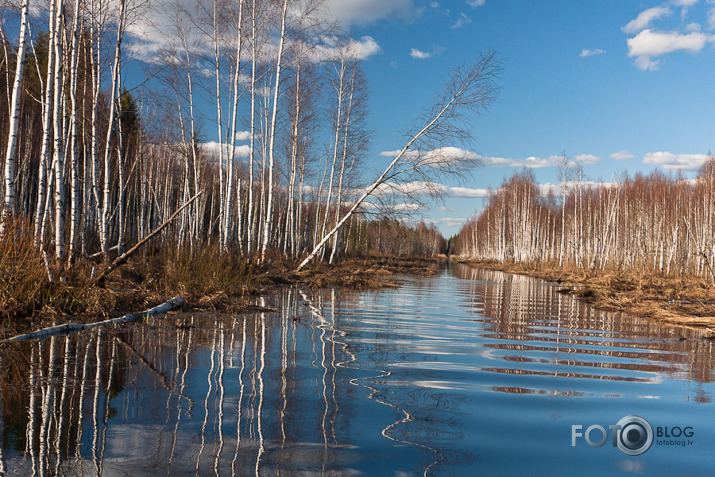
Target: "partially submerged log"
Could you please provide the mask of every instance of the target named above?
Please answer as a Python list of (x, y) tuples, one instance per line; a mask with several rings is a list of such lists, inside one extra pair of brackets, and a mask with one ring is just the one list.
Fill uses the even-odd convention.
[(178, 296), (169, 300), (162, 304), (140, 313), (128, 314), (121, 317), (115, 318), (87, 324), (71, 323), (45, 328), (37, 331), (17, 336), (0, 341), (2, 343), (35, 339), (43, 339), (52, 336), (67, 334), (100, 326), (138, 321), (145, 318), (162, 315), (172, 310), (182, 307), (184, 304), (184, 299)]

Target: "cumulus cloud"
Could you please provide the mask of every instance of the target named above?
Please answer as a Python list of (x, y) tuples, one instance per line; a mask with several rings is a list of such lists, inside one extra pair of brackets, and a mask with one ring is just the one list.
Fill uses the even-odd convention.
[(412, 57), (416, 59), (427, 59), (431, 57), (431, 53), (422, 51), (418, 49), (414, 48), (411, 48), (410, 55)]
[(634, 34), (648, 27), (651, 23), (653, 21), (659, 18), (672, 14), (672, 10), (666, 6), (660, 6), (656, 7), (653, 7), (643, 11), (633, 20), (632, 20), (621, 29), (628, 34)]
[(489, 189), (458, 187), (448, 187), (446, 194), (451, 197), (456, 198), (483, 198), (489, 195)]
[(467, 0), (466, 3), (470, 6), (475, 7), (482, 6), (485, 4), (486, 0)]
[(698, 168), (710, 157), (706, 154), (674, 154), (670, 152), (662, 151), (646, 153), (643, 160), (643, 164), (656, 165), (661, 166), (666, 169), (673, 170), (693, 170)]
[(375, 39), (369, 36), (364, 36), (359, 39), (350, 38), (346, 43), (336, 36), (323, 37), (320, 42), (309, 50), (310, 59), (315, 62), (335, 60), (343, 56), (345, 56), (359, 60), (365, 60), (383, 51)]
[(599, 162), (600, 158), (591, 154), (579, 154), (574, 158), (574, 162), (578, 164), (595, 164)]
[(694, 32), (687, 34), (683, 34), (676, 32), (659, 32), (646, 29), (634, 37), (627, 40), (629, 52), (628, 57), (635, 57), (636, 66), (643, 70), (654, 70), (659, 68), (659, 60), (652, 59), (676, 51), (683, 50), (692, 53), (700, 52), (708, 41), (712, 41), (714, 38), (700, 32)]
[(618, 161), (626, 160), (634, 158), (634, 155), (630, 153), (626, 150), (620, 150), (622, 151), (617, 151), (611, 154), (610, 157), (615, 160)]
[(600, 49), (592, 49), (594, 50), (588, 49), (582, 49), (581, 53), (578, 55), (581, 57), (587, 57), (605, 54), (606, 50), (602, 49), (598, 48)]
[[(205, 143), (201, 143), (200, 147), (204, 153), (211, 157), (218, 159), (219, 155), (219, 150), (221, 146), (218, 142), (214, 141), (210, 141)], [(239, 158), (244, 158), (249, 157), (250, 153), (250, 147), (247, 145), (237, 145), (234, 150), (234, 159)], [(228, 154), (229, 146), (226, 144), (223, 145), (224, 154)], [(244, 133), (242, 131), (241, 135)]]

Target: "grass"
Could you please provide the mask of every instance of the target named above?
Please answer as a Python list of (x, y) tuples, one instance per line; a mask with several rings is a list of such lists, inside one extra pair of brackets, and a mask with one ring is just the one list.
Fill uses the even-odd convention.
[(398, 286), (394, 273), (433, 274), (440, 269), (437, 261), (420, 258), (390, 258), (382, 256), (372, 256), (344, 259), (333, 265), (317, 261), (302, 272), (294, 272), (297, 262), (284, 260), (278, 255), (269, 258), (270, 266), (261, 266), (254, 260), (221, 249), (218, 245), (206, 244), (196, 247), (160, 246), (150, 244), (109, 275), (100, 287), (93, 278), (107, 265), (83, 258), (62, 269), (56, 264), (51, 265), (54, 276), (61, 276), (63, 280), (50, 281), (42, 258), (35, 245), (31, 224), (19, 220), (11, 223), (0, 242), (0, 336), (48, 324), (70, 315), (77, 321), (92, 321), (148, 308), (177, 295), (185, 298), (188, 309), (239, 312), (249, 307), (251, 297), (278, 285), (297, 284), (315, 288), (337, 286), (361, 289), (371, 289)]

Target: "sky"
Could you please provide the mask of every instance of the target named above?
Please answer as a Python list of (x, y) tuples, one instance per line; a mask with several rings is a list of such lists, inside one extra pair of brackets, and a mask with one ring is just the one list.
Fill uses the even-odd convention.
[[(353, 37), (354, 51), (360, 56), (369, 86), (369, 127), (373, 132), (362, 174), (367, 184), (392, 160), (388, 152), (401, 149), (405, 141), (404, 132), (413, 127), (418, 116), (442, 90), (445, 75), (456, 66), (473, 62), (482, 51), (494, 50), (503, 65), (497, 101), (481, 116), (471, 118), (469, 126), (473, 139), (470, 143), (448, 144), (466, 155), (481, 158), (481, 164), (462, 181), (446, 182), (436, 186), (446, 194), (441, 202), (430, 201), (411, 218), (434, 223), (446, 237), (456, 234), (463, 223), (482, 209), (488, 189), (497, 190), (506, 178), (526, 168), (532, 171), (544, 191), (559, 183), (558, 157), (565, 153), (571, 162), (583, 166), (583, 180), (608, 183), (626, 174), (659, 170), (692, 178), (713, 146), (715, 95), (715, 0), (541, 0), (326, 0), (326, 10)], [(135, 48), (134, 62), (149, 61), (161, 41), (156, 36)], [(213, 105), (207, 103), (205, 109), (210, 123)], [(161, 14), (155, 21), (160, 25), (170, 17)], [(141, 21), (135, 23), (135, 35), (141, 35)], [(413, 204), (405, 204), (404, 209), (414, 210)], [(191, 5), (194, 0), (178, 0)]]
[(435, 223), (446, 237), (457, 233), (462, 223), (482, 208), (487, 188), (496, 189), (515, 172), (528, 167), (545, 187), (559, 182), (556, 158), (565, 152), (569, 159), (583, 166), (584, 180), (610, 182), (620, 175), (659, 170), (692, 178), (714, 144), (710, 139), (715, 130), (715, 0), (674, 0), (663, 2), (628, 0), (450, 0), (331, 0), (331, 12), (358, 41), (367, 46), (363, 64), (370, 87), (370, 127), (374, 131), (365, 171), (367, 178), (390, 160), (380, 153), (401, 148), (405, 138), (402, 134), (442, 88), (444, 74), (457, 65), (472, 62), (480, 51), (495, 50), (503, 65), (498, 99), (487, 112), (471, 121), (472, 142), (453, 145), (482, 157), (482, 163), (462, 182), (444, 183), (445, 199), (420, 211), (425, 220)]

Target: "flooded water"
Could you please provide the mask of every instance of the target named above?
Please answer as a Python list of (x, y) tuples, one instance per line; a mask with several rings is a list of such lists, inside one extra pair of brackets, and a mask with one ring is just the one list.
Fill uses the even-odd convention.
[[(184, 315), (83, 332), (44, 340), (0, 345), (0, 474), (17, 475), (388, 475), (617, 475), (621, 474), (712, 475), (711, 453), (715, 450), (715, 414), (713, 406), (713, 343), (688, 330), (660, 326), (646, 320), (598, 311), (536, 279), (451, 265), (438, 278), (407, 278), (400, 289), (369, 292), (283, 290), (258, 302), (266, 310), (243, 316)], [(640, 415), (650, 423), (655, 436), (649, 451), (631, 457), (612, 445), (611, 426), (627, 415)], [(587, 434), (592, 443), (605, 445), (592, 448), (581, 434)]]

